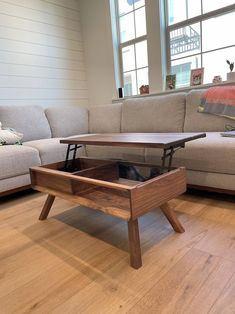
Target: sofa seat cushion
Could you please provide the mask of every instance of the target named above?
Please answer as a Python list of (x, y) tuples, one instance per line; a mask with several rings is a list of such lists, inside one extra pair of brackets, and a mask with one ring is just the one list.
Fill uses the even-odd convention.
[(23, 134), (23, 141), (28, 141), (47, 138), (51, 138), (51, 132), (50, 127), (43, 108), (38, 106), (0, 106), (0, 119), (3, 128), (13, 128), (18, 132)]
[[(176, 152), (173, 159), (173, 166), (185, 166), (187, 169), (192, 170), (203, 171), (215, 173), (220, 173), (235, 174), (235, 138), (222, 137), (219, 132), (208, 132), (207, 137), (195, 140), (187, 143), (184, 149), (181, 149)], [(146, 149), (146, 157), (145, 155), (146, 162), (153, 163), (159, 163), (161, 162), (160, 158), (162, 151), (158, 149), (154, 149)]]
[[(42, 165), (48, 164), (65, 160), (66, 156), (67, 146), (66, 144), (61, 144), (60, 142), (61, 138), (52, 138), (48, 139), (45, 139), (33, 141), (26, 142), (22, 145), (29, 147), (31, 147), (37, 150), (38, 150)], [(84, 154), (84, 149), (78, 149), (77, 154), (78, 157), (81, 154), (85, 155)]]
[(144, 162), (145, 149), (143, 148), (132, 148), (114, 147), (100, 146), (90, 145), (86, 145), (86, 152), (88, 157), (96, 158), (113, 159), (118, 159), (131, 161), (135, 161)]
[(78, 106), (63, 106), (59, 107), (58, 106), (54, 107), (50, 107), (45, 110), (46, 115), (51, 127), (52, 137), (66, 137), (78, 134), (88, 133), (88, 111), (86, 108)]
[(123, 104), (122, 109), (122, 113), (121, 132), (140, 132), (183, 132), (184, 119), (185, 113), (185, 93), (175, 93), (174, 95), (170, 95), (147, 97), (141, 97), (130, 99), (126, 99)]
[(28, 147), (21, 145), (6, 145), (0, 147), (0, 179), (4, 179), (22, 175), (29, 173), (29, 168), (32, 166), (36, 166), (41, 164), (38, 151), (34, 148)]

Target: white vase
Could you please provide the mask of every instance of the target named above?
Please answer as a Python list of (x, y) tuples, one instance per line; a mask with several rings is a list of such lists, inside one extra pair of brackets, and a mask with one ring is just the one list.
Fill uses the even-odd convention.
[(227, 81), (235, 81), (235, 72), (228, 72), (227, 75)]

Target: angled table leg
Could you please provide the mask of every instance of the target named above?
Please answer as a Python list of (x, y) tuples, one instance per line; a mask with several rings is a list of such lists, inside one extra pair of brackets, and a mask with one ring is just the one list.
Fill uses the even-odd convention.
[(49, 213), (55, 199), (55, 196), (49, 194), (44, 205), (40, 215), (39, 218), (39, 220), (45, 220), (47, 217)]
[(168, 203), (166, 203), (162, 205), (161, 204), (160, 208), (172, 226), (175, 231), (175, 232), (182, 233), (185, 231), (183, 227), (177, 217), (173, 209), (171, 209)]
[(128, 232), (129, 240), (130, 260), (130, 264), (133, 268), (137, 269), (141, 267), (142, 265), (141, 251), (140, 244), (139, 232), (138, 221), (137, 219), (133, 220), (129, 220), (128, 223)]

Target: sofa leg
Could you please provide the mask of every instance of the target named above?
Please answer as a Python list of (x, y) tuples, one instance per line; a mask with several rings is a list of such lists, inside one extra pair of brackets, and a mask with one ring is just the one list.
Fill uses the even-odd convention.
[(39, 218), (39, 220), (45, 220), (47, 217), (49, 213), (55, 199), (55, 196), (49, 194), (44, 205), (40, 215)]
[(185, 231), (183, 227), (177, 217), (173, 209), (171, 209), (168, 203), (166, 203), (162, 205), (161, 204), (160, 208), (172, 226), (175, 232), (182, 233)]

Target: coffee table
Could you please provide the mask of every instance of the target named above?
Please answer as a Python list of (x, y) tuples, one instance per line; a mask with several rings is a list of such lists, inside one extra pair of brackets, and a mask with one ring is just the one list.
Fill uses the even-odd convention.
[[(176, 169), (171, 167), (172, 162), (172, 158), (176, 150), (184, 147), (186, 142), (207, 136), (203, 133), (164, 133), (160, 134), (150, 133), (124, 133), (120, 134), (103, 134), (87, 135), (61, 140), (61, 143), (68, 144), (68, 147), (65, 161), (30, 168), (31, 182), (33, 188), (42, 192), (46, 192), (48, 196), (39, 218), (41, 220), (46, 219), (56, 196), (72, 201), (81, 205), (95, 209), (127, 221), (130, 253), (130, 263), (133, 268), (137, 269), (142, 266), (142, 262), (138, 222), (138, 218), (150, 211), (159, 207), (162, 211), (176, 232), (183, 233), (184, 229), (176, 216), (174, 211), (168, 206), (168, 201), (180, 195), (186, 191), (186, 176), (184, 166)], [(116, 160), (99, 160), (91, 158), (76, 158), (76, 151), (83, 145), (119, 146), (122, 147), (154, 147), (163, 149), (162, 164), (159, 166), (142, 163)], [(144, 182), (131, 179), (128, 177), (122, 178), (120, 170), (124, 167), (131, 167), (140, 171), (149, 171), (156, 174), (145, 179)], [(72, 159), (69, 159), (69, 152), (73, 153)]]

